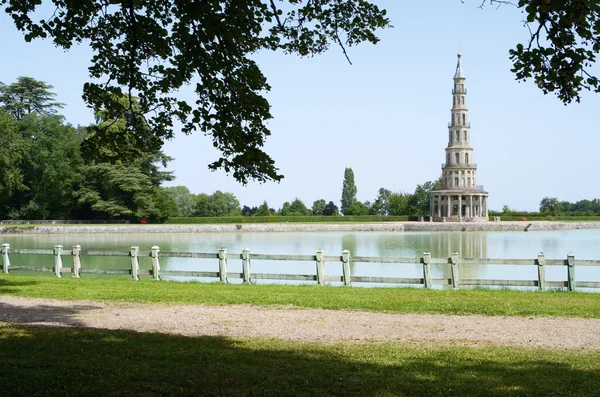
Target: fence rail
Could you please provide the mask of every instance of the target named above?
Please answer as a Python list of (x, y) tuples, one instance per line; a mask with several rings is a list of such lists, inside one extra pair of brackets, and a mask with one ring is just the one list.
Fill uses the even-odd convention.
[[(549, 287), (566, 289), (571, 292), (577, 288), (600, 288), (600, 281), (576, 281), (574, 268), (581, 266), (600, 266), (600, 260), (575, 260), (574, 254), (568, 254), (566, 259), (547, 259), (542, 252), (535, 259), (496, 259), (460, 258), (459, 253), (452, 253), (449, 258), (432, 258), (430, 253), (426, 252), (420, 257), (414, 258), (351, 256), (349, 250), (344, 250), (341, 255), (324, 255), (322, 250), (317, 250), (314, 255), (291, 255), (250, 253), (250, 249), (245, 249), (240, 253), (228, 253), (226, 248), (222, 248), (216, 253), (184, 252), (161, 252), (159, 246), (153, 246), (150, 251), (140, 251), (138, 246), (132, 246), (129, 251), (83, 250), (78, 244), (69, 250), (58, 244), (52, 249), (11, 249), (9, 244), (2, 244), (2, 272), (7, 274), (11, 271), (53, 272), (56, 277), (62, 277), (63, 273), (69, 273), (77, 279), (82, 274), (126, 275), (137, 281), (140, 276), (150, 276), (157, 281), (162, 276), (192, 277), (201, 278), (216, 278), (225, 283), (230, 279), (242, 279), (244, 283), (250, 283), (254, 280), (272, 280), (315, 281), (319, 286), (327, 282), (339, 282), (346, 286), (355, 283), (382, 283), (412, 285), (421, 285), (425, 288), (430, 288), (434, 285), (448, 285), (455, 289), (465, 286), (537, 287), (540, 291)], [(474, 279), (460, 278), (460, 268), (475, 265), (508, 265), (533, 266), (537, 268), (538, 277), (532, 280)], [(362, 275), (352, 275), (350, 271), (350, 263), (423, 264), (423, 278), (381, 277)], [(251, 260), (280, 261), (302, 261), (315, 262), (315, 274), (251, 273)], [(159, 257), (172, 258), (192, 258), (213, 260), (218, 267), (218, 271), (161, 270)], [(128, 257), (129, 269), (97, 269), (83, 267), (81, 257), (106, 256)], [(11, 265), (10, 260), (13, 255), (53, 255), (54, 267), (42, 266)], [(567, 281), (547, 281), (545, 275), (546, 266), (562, 266), (567, 268)], [(431, 264), (450, 266), (450, 278), (431, 278)], [(323, 265), (327, 262), (342, 263), (342, 275), (325, 275)], [(241, 260), (243, 272), (227, 272), (228, 260)], [(139, 257), (151, 257), (151, 269), (140, 269)], [(61, 259), (66, 256), (73, 256), (73, 267), (64, 267)]]

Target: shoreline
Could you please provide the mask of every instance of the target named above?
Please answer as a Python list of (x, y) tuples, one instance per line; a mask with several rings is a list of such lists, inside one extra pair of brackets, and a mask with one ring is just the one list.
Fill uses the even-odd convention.
[(85, 225), (63, 226), (46, 225), (34, 226), (0, 226), (0, 235), (44, 235), (67, 234), (152, 234), (165, 233), (169, 234), (180, 233), (253, 233), (276, 232), (418, 232), (459, 231), (463, 232), (478, 231), (507, 232), (571, 230), (584, 229), (600, 229), (600, 222), (581, 222), (511, 221), (505, 222), (394, 222), (351, 224), (288, 223), (254, 224), (178, 224), (142, 225)]

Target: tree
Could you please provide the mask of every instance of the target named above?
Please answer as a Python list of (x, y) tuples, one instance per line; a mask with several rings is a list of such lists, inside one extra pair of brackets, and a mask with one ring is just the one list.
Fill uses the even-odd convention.
[(384, 188), (380, 188), (378, 192), (378, 196), (374, 202), (371, 207), (371, 215), (389, 215), (389, 200), (392, 193), (390, 190)]
[(368, 203), (363, 203), (357, 200), (355, 200), (352, 204), (346, 211), (347, 212), (343, 214), (345, 215), (351, 215), (358, 216), (369, 215), (370, 209)]
[(299, 198), (295, 198), (295, 199), (290, 205), (290, 214), (288, 215), (302, 216), (309, 215), (309, 211), (305, 205)]
[(346, 215), (349, 209), (356, 200), (357, 188), (355, 184), (354, 178), (354, 174), (351, 168), (346, 168), (344, 174), (343, 187), (342, 191), (341, 206), (341, 210), (342, 214)]
[[(54, 101), (56, 94), (50, 91), (54, 87), (43, 82), (30, 77), (21, 76), (17, 78), (17, 82), (7, 85), (0, 82), (0, 102), (13, 117), (18, 120), (29, 114), (36, 113), (40, 115), (52, 115), (56, 114), (57, 110), (63, 108), (65, 104)], [(0, 1), (0, 4), (4, 3)]]
[(272, 214), (272, 212), (269, 207), (266, 201), (264, 201), (258, 208), (255, 214), (255, 216), (268, 216)]
[(12, 116), (4, 110), (0, 109), (0, 139), (2, 143), (0, 146), (0, 219), (7, 217), (8, 212), (7, 203), (10, 198), (16, 196), (16, 193), (25, 189), (23, 182), (23, 177), (22, 170), (20, 166), (24, 152), (24, 143), (18, 131), (18, 126)]
[(323, 211), (323, 215), (326, 216), (334, 216), (339, 215), (339, 211), (337, 206), (335, 205), (333, 201), (329, 201), (329, 203), (328, 203)]
[(392, 193), (389, 198), (389, 216), (396, 216), (409, 215), (410, 194), (399, 192), (401, 193)]
[(92, 163), (83, 167), (84, 182), (82, 187), (77, 193), (79, 204), (88, 206), (99, 215), (104, 218), (145, 219), (155, 219), (162, 220), (169, 216), (169, 213), (164, 211), (163, 204), (168, 204), (165, 199), (166, 195), (158, 186), (153, 184), (150, 176), (144, 173), (138, 164), (124, 164), (120, 162), (113, 163)]
[(166, 187), (162, 190), (175, 202), (177, 210), (177, 215), (171, 215), (174, 216), (179, 216), (188, 217), (192, 216), (194, 212), (194, 208), (196, 204), (194, 197), (187, 187), (183, 186), (177, 186), (173, 187)]
[[(50, 37), (56, 46), (67, 49), (80, 42), (88, 42), (94, 53), (89, 71), (92, 80), (83, 86), (83, 97), (92, 109), (113, 108), (115, 94), (118, 98), (125, 92), (130, 98), (134, 91), (138, 97), (140, 109), (136, 112), (146, 117), (155, 140), (151, 140), (153, 152), (160, 150), (162, 141), (174, 137), (173, 119), (180, 120), (184, 134), (199, 130), (212, 137), (214, 146), (221, 151), (221, 157), (208, 166), (212, 169), (222, 168), (244, 184), (251, 178), (261, 181), (282, 179), (273, 161), (262, 149), (265, 137), (271, 134), (265, 124), (271, 117), (269, 104), (263, 95), (270, 89), (266, 79), (252, 58), (259, 50), (278, 50), (303, 56), (311, 56), (326, 51), (332, 43), (345, 48), (365, 42), (378, 43), (375, 31), (390, 26), (385, 11), (365, 0), (289, 0), (285, 1), (263, 0), (237, 1), (209, 0), (199, 1), (181, 0), (172, 2), (163, 0), (129, 1), (81, 0), (77, 1), (47, 0), (49, 7), (40, 7), (42, 1), (22, 1), (0, 0), (27, 40)], [(194, 83), (197, 99), (189, 103), (177, 97), (178, 88)]]
[(504, 204), (502, 208), (502, 214), (506, 216), (511, 216), (515, 214), (515, 210), (511, 209), (508, 205)]
[(125, 95), (112, 95), (107, 107), (95, 112), (96, 123), (87, 127), (85, 137), (82, 146), (82, 150), (86, 157), (101, 162), (109, 162), (113, 163), (117, 161), (128, 162), (132, 159), (150, 153), (158, 154), (163, 152), (155, 148), (160, 147), (158, 138), (153, 133), (151, 127), (143, 116), (139, 114), (140, 110), (138, 98)]
[(245, 216), (251, 216), (255, 214), (257, 212), (258, 208), (256, 207), (251, 207), (244, 205), (242, 209), (242, 215)]
[[(83, 134), (82, 148), (93, 152), (99, 131), (103, 131), (123, 142), (123, 146), (118, 145), (97, 148), (95, 157), (87, 157), (88, 161), (82, 168), (83, 177), (82, 187), (77, 193), (78, 203), (82, 206), (86, 206), (96, 213), (113, 218), (140, 219), (151, 219), (162, 220), (172, 215), (175, 203), (160, 186), (163, 182), (175, 179), (172, 172), (163, 170), (172, 159), (159, 150), (153, 150), (149, 145), (142, 150), (138, 148), (132, 149), (131, 143), (136, 141), (138, 134), (148, 134), (150, 127), (144, 120), (136, 119), (137, 130), (133, 131), (129, 128), (132, 115), (128, 113), (112, 114), (110, 109), (96, 111), (98, 125), (87, 127)], [(135, 108), (137, 102), (135, 98), (118, 97), (113, 96), (113, 100)], [(120, 152), (128, 153), (124, 158), (119, 157)]]
[(199, 216), (208, 217), (240, 216), (241, 214), (240, 203), (234, 194), (226, 192), (222, 192), (217, 190), (211, 195), (200, 195), (196, 202), (195, 214)]
[(279, 212), (281, 216), (287, 216), (291, 211), (291, 205), (288, 201), (284, 202)]
[[(600, 80), (593, 73), (593, 65), (600, 50), (600, 2), (593, 0), (574, 0), (570, 1), (550, 0), (519, 0), (517, 4), (524, 12), (531, 36), (526, 44), (517, 44), (515, 48), (510, 50), (510, 57), (513, 62), (513, 71), (519, 80), (533, 79), (535, 83), (545, 94), (553, 93), (566, 104), (575, 99), (579, 103), (581, 90), (591, 90), (600, 93)], [(490, 0), (490, 3), (509, 3), (504, 1)]]
[(421, 185), (417, 185), (415, 192), (411, 195), (409, 199), (408, 210), (408, 215), (415, 215), (422, 216), (429, 215), (430, 211), (430, 194), (433, 189), (434, 191), (434, 186), (436, 186), (437, 182), (429, 181)]
[(313, 202), (311, 209), (313, 215), (323, 215), (327, 205), (325, 200), (323, 199), (318, 199)]
[(559, 215), (562, 211), (562, 206), (558, 199), (556, 198), (544, 197), (540, 203), (540, 207), (539, 211), (545, 214), (549, 214), (553, 216)]
[(81, 168), (83, 160), (80, 154), (80, 139), (75, 128), (70, 125), (64, 123), (62, 116), (49, 116), (32, 113), (26, 115), (17, 123), (21, 137), (20, 140), (23, 152), (20, 167), (25, 188), (18, 195), (14, 195), (10, 198), (9, 203), (12, 218), (28, 219), (69, 219), (73, 210), (77, 207), (75, 193), (82, 181)]

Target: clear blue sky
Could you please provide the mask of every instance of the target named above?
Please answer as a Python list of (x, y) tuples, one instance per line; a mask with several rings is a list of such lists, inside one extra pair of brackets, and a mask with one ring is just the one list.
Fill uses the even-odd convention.
[[(380, 32), (381, 41), (377, 46), (363, 45), (348, 50), (354, 65), (349, 65), (338, 48), (333, 46), (325, 55), (305, 59), (276, 53), (262, 53), (255, 56), (273, 88), (268, 95), (274, 118), (268, 125), (274, 134), (267, 140), (266, 149), (286, 178), (281, 183), (251, 184), (243, 186), (222, 172), (210, 172), (206, 166), (218, 157), (209, 139), (200, 134), (189, 136), (179, 135), (163, 147), (166, 153), (176, 159), (170, 164), (177, 178), (171, 185), (185, 185), (194, 193), (210, 193), (219, 190), (235, 193), (242, 205), (256, 206), (266, 199), (271, 207), (277, 208), (299, 196), (309, 207), (316, 198), (339, 203), (345, 166), (351, 167), (355, 174), (359, 200), (374, 200), (380, 186), (395, 191), (413, 192), (416, 185), (440, 177), (447, 139), (447, 124), (450, 119), (452, 79), (458, 50), (463, 54), (463, 67), (467, 78), (468, 102), (474, 160), (478, 165), (478, 183), (488, 189), (491, 209), (500, 209), (505, 204), (515, 209), (536, 210), (544, 195), (571, 201), (600, 197), (600, 189), (593, 176), (600, 168), (598, 122), (600, 95), (585, 93), (581, 103), (565, 106), (552, 95), (544, 96), (531, 82), (518, 83), (510, 71), (509, 49), (529, 38), (520, 11), (511, 6), (478, 8), (482, 0), (448, 0), (429, 2), (407, 2), (383, 0), (374, 2), (387, 9), (394, 28)], [(81, 88), (86, 79), (91, 52), (84, 45), (66, 53), (46, 41), (26, 43), (3, 13), (0, 17), (0, 51), (5, 55), (0, 66), (0, 82), (11, 83), (19, 76), (30, 76), (53, 85), (59, 101), (68, 104), (62, 114), (74, 125), (93, 122), (92, 113), (81, 100)], [(192, 99), (191, 92), (181, 92), (182, 97)]]

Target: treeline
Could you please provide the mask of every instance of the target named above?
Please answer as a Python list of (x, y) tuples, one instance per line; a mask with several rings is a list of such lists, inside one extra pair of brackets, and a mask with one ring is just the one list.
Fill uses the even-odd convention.
[(590, 200), (586, 199), (580, 200), (576, 202), (562, 201), (555, 197), (544, 197), (540, 203), (538, 212), (519, 211), (512, 209), (507, 205), (503, 206), (502, 211), (490, 211), (490, 216), (503, 216), (505, 220), (509, 217), (544, 218), (550, 217), (555, 218), (566, 217), (579, 218), (583, 219), (587, 217), (593, 217), (600, 216), (600, 199), (596, 199)]
[(277, 216), (288, 217), (325, 216), (334, 216), (342, 214), (346, 217), (357, 216), (424, 216), (429, 214), (431, 190), (440, 186), (441, 181), (433, 182), (427, 182), (422, 185), (418, 185), (413, 193), (393, 192), (384, 188), (380, 188), (377, 197), (372, 201), (362, 202), (356, 199), (357, 190), (352, 169), (346, 168), (342, 188), (341, 210), (334, 202), (322, 199), (315, 200), (309, 208), (299, 197), (285, 203), (278, 209), (273, 208), (265, 201), (259, 206), (251, 207), (247, 205), (241, 206), (235, 194), (217, 191), (212, 194), (193, 194), (184, 186), (169, 187), (163, 189), (176, 204), (177, 209), (172, 217), (228, 217), (248, 216), (262, 217)]
[[(137, 129), (130, 129), (135, 103), (129, 103), (127, 98), (113, 98), (122, 105), (123, 111), (113, 115), (102, 111), (96, 113), (96, 124), (85, 127), (74, 127), (57, 112), (65, 105), (54, 101), (55, 95), (51, 90), (52, 86), (29, 77), (19, 77), (17, 81), (8, 85), (0, 83), (0, 181), (0, 219), (131, 219), (163, 220), (176, 210), (175, 204), (160, 186), (162, 182), (174, 179), (172, 173), (161, 171), (161, 166), (166, 166), (170, 158), (160, 151), (141, 148), (137, 143), (144, 138), (144, 131), (149, 129), (141, 120)], [(113, 136), (119, 147), (99, 147), (94, 143), (100, 135), (107, 137)]]

